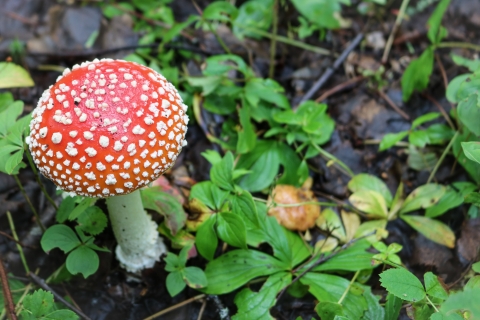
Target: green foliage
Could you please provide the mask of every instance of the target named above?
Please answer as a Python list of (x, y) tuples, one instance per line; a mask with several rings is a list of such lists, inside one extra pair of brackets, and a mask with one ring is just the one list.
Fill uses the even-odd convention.
[(54, 297), (50, 292), (39, 289), (35, 291), (31, 294), (26, 295), (22, 303), (22, 309), (20, 315), (22, 319), (40, 319), (75, 320), (79, 318), (75, 313), (67, 309), (59, 309), (54, 302)]
[(0, 89), (8, 88), (25, 87), (30, 87), (35, 85), (29, 73), (22, 67), (13, 63), (9, 62), (0, 62)]

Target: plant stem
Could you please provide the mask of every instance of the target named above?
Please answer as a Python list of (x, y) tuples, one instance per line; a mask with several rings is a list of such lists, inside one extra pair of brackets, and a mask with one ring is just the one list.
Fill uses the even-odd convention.
[(7, 310), (8, 314), (8, 318), (11, 320), (17, 320), (17, 317), (15, 311), (15, 306), (9, 284), (7, 275), (2, 259), (0, 259), (0, 275), (2, 286), (3, 295), (5, 306)]
[(355, 281), (358, 276), (360, 271), (357, 271), (354, 275), (346, 289), (342, 295), (338, 302), (338, 304), (342, 304), (343, 301), (347, 295), (352, 285)]
[(220, 45), (227, 54), (232, 54), (230, 50), (223, 40), (216, 31), (213, 27), (210, 21), (209, 21), (205, 19), (203, 21), (206, 23), (210, 31), (213, 34)]
[(43, 225), (41, 221), (38, 213), (32, 203), (30, 199), (26, 193), (21, 182), (18, 177), (18, 175), (13, 175), (14, 178), (16, 182), (27, 202), (35, 217), (37, 223), (40, 228), (41, 228), (43, 234), (43, 231), (44, 233), (46, 229)]
[(459, 134), (459, 132), (457, 131), (450, 141), (446, 148), (445, 148), (443, 152), (432, 171), (426, 183), (430, 183), (433, 178), (435, 174), (439, 168), (444, 159), (452, 147)]
[[(324, 206), (335, 207), (338, 205), (334, 203), (325, 202), (309, 201), (305, 202), (302, 202), (290, 204), (286, 204), (274, 202), (272, 202), (275, 206), (284, 207), (292, 207), (306, 205), (315, 205)], [(253, 200), (264, 203), (268, 203), (268, 200), (256, 197), (253, 197)]]
[(435, 46), (438, 48), (457, 48), (470, 49), (478, 51), (480, 51), (480, 45), (476, 45), (472, 43), (462, 42), (441, 42)]
[(272, 36), (270, 46), (270, 57), (269, 74), (269, 78), (273, 78), (274, 77), (275, 65), (276, 43), (276, 39), (278, 26), (278, 0), (275, 0), (273, 8), (274, 8), (274, 12), (272, 18), (272, 26), (273, 24)]
[(425, 297), (428, 302), (434, 309), (438, 314), (439, 311), (432, 301), (429, 299), (428, 295), (427, 294)]
[(334, 163), (337, 164), (341, 171), (352, 178), (355, 175), (351, 169), (344, 163), (333, 155), (328, 152), (322, 148), (315, 144), (312, 144), (317, 151), (323, 156)]
[(403, 0), (398, 14), (394, 25), (387, 41), (382, 59), (382, 63), (385, 64), (387, 61), (391, 47), (393, 43), (395, 35), (405, 15), (405, 12), (409, 2), (409, 0)]
[(24, 254), (23, 249), (18, 243), (19, 239), (15, 229), (15, 227), (10, 211), (8, 211), (6, 212), (12, 234), (17, 243), (16, 245), (19, 252), (20, 257), (25, 270), (26, 274), (29, 274), (30, 271)]
[(29, 164), (31, 168), (34, 173), (36, 181), (46, 198), (55, 209), (56, 210), (58, 210), (58, 206), (50, 196), (46, 190), (44, 185), (41, 181), (40, 176), (37, 169), (33, 162), (33, 160), (31, 154), (27, 149), (25, 153), (26, 154)]

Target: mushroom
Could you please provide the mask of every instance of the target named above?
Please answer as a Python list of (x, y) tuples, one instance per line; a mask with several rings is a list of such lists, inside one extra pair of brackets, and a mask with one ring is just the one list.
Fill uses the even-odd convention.
[(109, 59), (95, 60), (65, 70), (56, 83), (45, 91), (33, 112), (30, 127), (31, 133), (27, 140), (31, 154), (40, 172), (55, 183), (60, 189), (80, 196), (105, 198), (112, 227), (118, 243), (116, 255), (122, 266), (129, 271), (136, 272), (152, 266), (166, 250), (157, 230), (157, 225), (144, 210), (139, 189), (153, 181), (172, 166), (181, 150), (186, 144), (185, 136), (188, 122), (187, 108), (174, 86), (160, 74), (149, 68), (133, 62)]

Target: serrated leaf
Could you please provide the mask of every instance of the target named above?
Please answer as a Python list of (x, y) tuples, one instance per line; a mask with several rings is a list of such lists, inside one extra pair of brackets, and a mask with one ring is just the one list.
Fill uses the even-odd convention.
[(403, 214), (409, 212), (420, 209), (425, 209), (434, 205), (438, 202), (445, 192), (445, 187), (438, 184), (431, 183), (420, 186), (410, 193), (403, 203), (402, 207), (399, 214)]
[(43, 235), (40, 244), (41, 242), (42, 249), (47, 252), (54, 248), (58, 248), (67, 253), (76, 247), (81, 244), (80, 240), (72, 229), (65, 225), (59, 225), (54, 225), (48, 228)]
[(96, 272), (99, 266), (99, 258), (97, 253), (93, 250), (85, 246), (80, 246), (68, 254), (66, 261), (66, 266), (69, 272), (74, 275), (80, 273), (86, 278)]
[(426, 292), (429, 296), (444, 300), (448, 298), (448, 294), (446, 290), (445, 290), (438, 279), (438, 277), (431, 272), (428, 272), (424, 274), (424, 280)]
[(417, 231), (424, 235), (426, 238), (450, 248), (454, 248), (455, 244), (455, 236), (452, 230), (448, 226), (441, 222), (427, 217), (420, 216), (402, 215), (401, 218)]
[(95, 206), (91, 206), (86, 209), (77, 219), (77, 221), (81, 230), (88, 233), (92, 235), (97, 235), (101, 233), (106, 228), (108, 219), (106, 215), (99, 207)]
[(389, 293), (394, 295), (403, 300), (414, 302), (420, 301), (424, 299), (426, 294), (422, 284), (417, 277), (410, 272), (402, 268), (396, 269), (390, 269), (385, 271), (380, 274), (380, 279), (381, 285), (387, 289)]
[(30, 294), (26, 295), (23, 301), (23, 307), (29, 311), (34, 317), (39, 318), (47, 314), (53, 309), (54, 305), (54, 298), (53, 294), (47, 291), (39, 289)]

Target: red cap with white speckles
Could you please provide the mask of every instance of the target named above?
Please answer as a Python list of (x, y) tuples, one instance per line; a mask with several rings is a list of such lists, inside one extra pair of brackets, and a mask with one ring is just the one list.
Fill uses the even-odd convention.
[(33, 159), (41, 172), (63, 190), (85, 196), (96, 197), (105, 197), (130, 193), (154, 180), (172, 166), (182, 148), (186, 144), (185, 135), (187, 130), (188, 118), (186, 114), (187, 108), (174, 86), (156, 71), (136, 63), (119, 60), (105, 59), (75, 65), (71, 71), (67, 68), (54, 85), (45, 91), (33, 113), (33, 119), (30, 125), (31, 132), (28, 142)]

